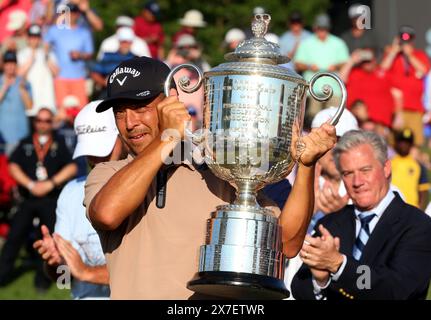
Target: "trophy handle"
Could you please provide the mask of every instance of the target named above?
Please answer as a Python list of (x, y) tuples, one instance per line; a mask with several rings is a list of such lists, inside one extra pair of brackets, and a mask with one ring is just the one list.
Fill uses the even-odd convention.
[(326, 84), (322, 87), (323, 95), (325, 96), (318, 96), (314, 89), (315, 82), (322, 77), (329, 77), (335, 80), (338, 84), (341, 89), (342, 93), (340, 105), (339, 105), (335, 114), (330, 121), (330, 124), (334, 126), (337, 124), (345, 108), (347, 97), (347, 91), (345, 86), (342, 80), (336, 75), (332, 73), (324, 72), (319, 72), (314, 75), (311, 79), (309, 85), (309, 91), (312, 97), (316, 100), (320, 102), (328, 101), (333, 95), (333, 89), (330, 85)]
[[(180, 70), (184, 68), (194, 70), (198, 75), (198, 81), (195, 85), (190, 87), (190, 78), (186, 76), (180, 78), (177, 84), (180, 89), (184, 92), (189, 94), (195, 92), (202, 86), (203, 80), (203, 74), (201, 70), (196, 66), (192, 64), (186, 63), (177, 66), (171, 70), (165, 81), (164, 86), (164, 93), (166, 97), (168, 97), (172, 82), (174, 81), (174, 75)], [(202, 135), (198, 135), (193, 133), (190, 127), (191, 123), (188, 124), (190, 125), (185, 128), (185, 133), (188, 138), (194, 143), (198, 143), (202, 141), (203, 137)]]
[[(330, 121), (330, 124), (334, 126), (337, 124), (345, 108), (347, 97), (347, 91), (345, 86), (342, 80), (336, 75), (332, 73), (324, 72), (319, 72), (314, 75), (311, 79), (309, 85), (309, 91), (312, 97), (316, 100), (320, 102), (328, 101), (333, 95), (333, 89), (330, 85), (326, 84), (322, 87), (323, 96), (318, 96), (314, 90), (314, 86), (317, 80), (323, 77), (329, 77), (335, 80), (338, 84), (342, 91), (341, 102), (337, 109), (335, 114)], [(300, 137), (296, 145), (296, 152), (297, 150), (295, 161), (298, 162), (302, 154), (305, 150), (305, 145)]]

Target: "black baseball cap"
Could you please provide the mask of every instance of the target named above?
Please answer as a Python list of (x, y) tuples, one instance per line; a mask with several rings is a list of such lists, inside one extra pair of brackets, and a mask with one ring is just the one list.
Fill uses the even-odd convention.
[(414, 134), (412, 130), (408, 128), (398, 131), (395, 131), (394, 136), (394, 137), (397, 142), (404, 141), (411, 143), (414, 143)]
[(292, 23), (303, 23), (303, 17), (300, 11), (294, 11), (290, 14), (289, 18), (289, 22)]
[(78, 5), (72, 3), (68, 3), (70, 4), (67, 4), (67, 6), (71, 12), (81, 12), (81, 11)]
[(31, 36), (36, 36), (40, 37), (42, 33), (42, 30), (40, 26), (36, 24), (34, 24), (30, 26), (28, 30), (28, 35)]
[(149, 10), (158, 20), (160, 17), (161, 10), (159, 4), (155, 1), (149, 1), (144, 5), (144, 9)]
[(3, 56), (3, 61), (4, 63), (9, 62), (17, 62), (17, 55), (15, 51), (6, 51)]
[[(164, 84), (170, 72), (170, 68), (164, 63), (158, 60), (146, 57), (139, 57), (124, 61), (114, 69), (108, 77), (107, 90), (107, 98), (97, 106), (96, 111), (101, 112), (105, 111), (123, 101), (143, 101), (150, 100), (156, 97), (164, 91)], [(175, 88), (174, 81), (170, 87)]]

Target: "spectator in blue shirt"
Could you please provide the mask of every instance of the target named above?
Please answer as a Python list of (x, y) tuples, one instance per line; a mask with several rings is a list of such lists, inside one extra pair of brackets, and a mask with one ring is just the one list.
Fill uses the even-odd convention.
[(87, 74), (86, 61), (91, 60), (94, 50), (93, 41), (91, 32), (78, 24), (78, 20), (81, 16), (81, 12), (78, 6), (70, 4), (68, 6), (70, 10), (70, 25), (54, 25), (49, 28), (44, 39), (46, 43), (47, 51), (50, 47), (57, 58), (60, 69), (58, 77), (55, 80), (55, 86), (57, 105), (60, 106), (64, 98), (69, 95), (74, 95), (79, 98), (81, 107), (88, 103), (88, 98), (86, 92), (86, 85), (85, 81)]
[(10, 155), (14, 148), (14, 147), (18, 145), (19, 141), (25, 137), (30, 133), (28, 120), (26, 114), (26, 110), (30, 110), (32, 107), (31, 91), (29, 83), (17, 75), (17, 57), (15, 52), (11, 51), (7, 51), (3, 56), (3, 73), (0, 77), (0, 133), (3, 137), (6, 143), (5, 151), (7, 155)]
[(100, 17), (95, 10), (91, 8), (90, 1), (88, 0), (56, 0), (55, 7), (56, 13), (60, 13), (65, 6), (70, 4), (75, 6), (80, 10), (81, 14), (78, 20), (78, 25), (86, 29), (91, 32), (94, 31), (102, 31), (104, 26), (103, 20)]
[[(311, 34), (310, 32), (304, 29), (304, 26), (302, 14), (296, 11), (290, 15), (289, 20), (289, 31), (285, 32), (280, 38), (279, 42), (281, 54), (290, 58), (291, 60), (295, 55), (296, 51), (301, 41), (307, 39)], [(290, 62), (285, 66), (294, 70), (294, 66), (292, 62)]]

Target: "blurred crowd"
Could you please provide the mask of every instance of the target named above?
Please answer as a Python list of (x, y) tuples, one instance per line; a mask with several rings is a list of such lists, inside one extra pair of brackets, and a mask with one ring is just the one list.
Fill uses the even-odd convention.
[[(88, 170), (87, 163), (82, 157), (72, 158), (77, 138), (77, 130), (99, 130), (90, 126), (74, 127), (75, 117), (91, 101), (105, 98), (109, 74), (123, 61), (136, 57), (145, 56), (163, 60), (170, 68), (189, 61), (205, 71), (212, 69), (204, 57), (205, 45), (196, 40), (200, 28), (210, 28), (202, 12), (194, 9), (187, 10), (178, 20), (178, 30), (171, 38), (172, 47), (165, 53), (165, 34), (160, 18), (160, 7), (156, 1), (145, 2), (138, 17), (118, 16), (115, 21), (116, 31), (95, 48), (94, 34), (104, 29), (104, 22), (91, 5), (91, 0), (48, 0), (20, 1), (2, 1), (0, 12), (0, 154), (0, 238), (7, 240), (0, 257), (0, 285), (7, 283), (22, 246), (26, 245), (28, 254), (37, 260), (30, 244), (40, 237), (39, 225), (46, 225), (50, 230), (54, 229), (57, 199), (63, 186), (74, 177), (85, 176)], [(385, 138), (391, 147), (389, 153), (392, 164), (392, 184), (406, 202), (426, 211), (429, 201), (428, 171), (431, 165), (426, 149), (430, 147), (431, 123), (430, 60), (426, 53), (415, 45), (416, 31), (410, 26), (400, 26), (398, 33), (390, 44), (379, 43), (374, 31), (361, 27), (362, 12), (360, 5), (352, 5), (347, 13), (351, 21), (351, 28), (338, 36), (330, 33), (333, 22), (327, 14), (318, 15), (308, 30), (301, 12), (292, 12), (287, 19), (287, 31), (280, 35), (266, 34), (266, 39), (279, 45), (282, 54), (292, 59), (284, 66), (296, 71), (309, 81), (316, 72), (325, 71), (337, 73), (347, 87), (347, 105), (352, 117), (344, 123), (350, 129), (373, 131)], [(316, 202), (316, 212), (328, 213), (347, 204), (339, 174), (330, 159), (320, 163), (316, 198), (319, 196), (318, 188), (329, 185), (340, 194), (330, 205), (323, 198)], [(335, 89), (333, 97), (323, 104), (308, 97), (304, 129), (311, 130), (313, 120), (321, 110), (340, 104), (341, 96), (336, 83), (332, 83)], [(180, 99), (185, 102), (192, 118), (195, 129), (202, 125), (203, 89), (192, 95), (180, 94)], [(225, 38), (220, 40), (227, 52), (234, 50), (240, 42), (251, 36), (249, 28), (244, 30), (239, 27), (226, 30)], [(49, 286), (49, 281), (44, 278), (42, 267), (38, 262), (35, 285), (42, 290)], [(250, 16), (265, 13), (265, 8), (256, 7)], [(193, 80), (195, 75), (183, 70), (177, 76), (187, 75)]]

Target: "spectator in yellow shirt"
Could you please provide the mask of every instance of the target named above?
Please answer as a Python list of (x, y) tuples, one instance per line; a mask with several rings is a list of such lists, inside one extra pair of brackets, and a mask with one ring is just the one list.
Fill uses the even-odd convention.
[(391, 161), (392, 165), (392, 183), (399, 188), (405, 197), (407, 203), (415, 206), (423, 210), (426, 208), (428, 201), (428, 193), (430, 189), (430, 184), (428, 180), (426, 169), (410, 155), (410, 151), (414, 144), (414, 136), (411, 129), (405, 129), (395, 133), (395, 150), (397, 153)]

